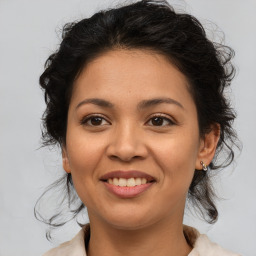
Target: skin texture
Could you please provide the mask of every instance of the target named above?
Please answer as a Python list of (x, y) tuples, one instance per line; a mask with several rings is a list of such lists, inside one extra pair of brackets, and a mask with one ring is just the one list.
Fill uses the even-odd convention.
[[(203, 169), (199, 161), (209, 164), (214, 155), (219, 135), (216, 125), (211, 132), (200, 139), (196, 107), (192, 97), (188, 89), (189, 85), (185, 76), (162, 55), (148, 51), (136, 50), (112, 50), (93, 60), (84, 68), (75, 82), (69, 108), (66, 141), (66, 145), (63, 149), (63, 166), (66, 172), (71, 173), (75, 188), (79, 196), (87, 208), (91, 227), (91, 236), (88, 252), (89, 256), (104, 255), (187, 255), (191, 250), (184, 237), (182, 225), (186, 196), (195, 169)], [(156, 181), (149, 189), (134, 198), (123, 199), (109, 192), (99, 178), (103, 175), (114, 170), (138, 170), (146, 173), (154, 177)], [(172, 103), (160, 103), (139, 109), (142, 101), (149, 100), (156, 98), (171, 98), (183, 106)], [(82, 102), (91, 98), (103, 99), (111, 103), (113, 107), (99, 106), (95, 104)], [(100, 116), (97, 123), (94, 119), (87, 119), (93, 115)], [(152, 120), (157, 116), (160, 126)]]

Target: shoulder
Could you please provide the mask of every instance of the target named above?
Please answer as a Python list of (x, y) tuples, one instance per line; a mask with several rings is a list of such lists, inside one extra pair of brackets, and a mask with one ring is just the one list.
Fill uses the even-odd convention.
[(195, 229), (191, 227), (185, 226), (184, 231), (185, 237), (187, 234), (188, 239), (192, 242), (193, 249), (189, 255), (187, 256), (235, 256), (239, 256), (239, 254), (234, 253), (223, 248), (217, 244), (212, 242), (205, 234), (201, 234)]
[(78, 234), (71, 240), (67, 242), (63, 243), (57, 247), (52, 249), (44, 254), (43, 256), (86, 256), (85, 243), (85, 234), (88, 233), (89, 229), (88, 225), (86, 225), (86, 226), (82, 228)]
[[(239, 256), (239, 254), (234, 253), (227, 250), (215, 243), (211, 242), (209, 238), (205, 234), (201, 234), (194, 228), (184, 225), (184, 234), (187, 240), (193, 248), (188, 256)], [(57, 247), (52, 249), (42, 256), (86, 256), (85, 242), (88, 242), (90, 235), (90, 227), (87, 223), (73, 239), (69, 241), (64, 243)]]

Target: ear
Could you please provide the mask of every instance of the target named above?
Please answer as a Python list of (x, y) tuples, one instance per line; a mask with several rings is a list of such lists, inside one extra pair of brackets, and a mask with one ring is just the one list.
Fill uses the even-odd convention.
[(211, 124), (210, 131), (203, 136), (204, 137), (200, 139), (200, 145), (196, 163), (196, 168), (197, 170), (201, 170), (202, 168), (201, 161), (208, 166), (211, 162), (214, 157), (219, 139), (220, 137), (220, 125), (217, 123), (216, 123), (212, 125)]
[(71, 173), (71, 170), (68, 157), (67, 152), (65, 148), (62, 148), (62, 154), (63, 168), (67, 173)]

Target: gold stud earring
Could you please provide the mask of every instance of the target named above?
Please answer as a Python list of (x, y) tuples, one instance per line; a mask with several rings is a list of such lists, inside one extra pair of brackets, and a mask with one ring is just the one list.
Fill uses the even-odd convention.
[(200, 161), (200, 163), (202, 166), (202, 170), (206, 172), (208, 171), (208, 168), (206, 164), (205, 165), (203, 161)]

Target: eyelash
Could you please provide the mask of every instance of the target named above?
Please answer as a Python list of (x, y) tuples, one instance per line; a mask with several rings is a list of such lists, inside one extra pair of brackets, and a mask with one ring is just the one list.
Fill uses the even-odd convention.
[[(106, 119), (102, 116), (98, 114), (97, 115), (95, 114), (96, 115), (87, 116), (83, 118), (80, 122), (81, 125), (90, 126), (94, 127), (94, 125), (88, 125), (87, 122), (91, 120), (93, 119), (91, 118), (101, 118), (101, 119), (106, 121)], [(96, 124), (95, 128), (97, 126)], [(103, 125), (98, 125), (101, 126)]]
[[(175, 122), (166, 116), (167, 115), (161, 114), (156, 114), (152, 116), (151, 116), (149, 120), (145, 123), (147, 123), (155, 118), (159, 118), (163, 119), (163, 122), (166, 121), (169, 123), (166, 125), (159, 125), (161, 126), (156, 125), (155, 127), (162, 127), (175, 125)], [(93, 117), (94, 118), (102, 118), (100, 119), (104, 120), (109, 123), (104, 117), (98, 114), (94, 114), (96, 115), (87, 116), (80, 121), (80, 124), (86, 126), (96, 127), (99, 126), (99, 128), (103, 124), (97, 125), (88, 124), (88, 121), (91, 121)], [(153, 125), (152, 125), (150, 126), (155, 126)]]
[[(148, 122), (147, 120), (147, 124), (151, 119), (151, 121), (155, 118), (159, 118), (163, 119), (163, 122), (166, 121), (168, 122), (168, 124), (163, 126), (158, 126), (161, 127), (170, 126), (175, 125), (175, 122), (168, 117), (165, 116), (167, 115), (161, 114), (154, 114), (156, 115), (151, 116), (149, 120)], [(158, 127), (157, 125), (156, 127)]]

